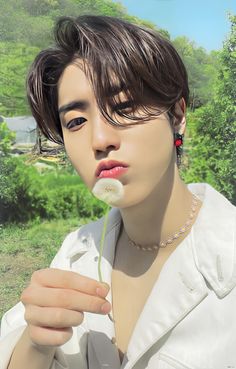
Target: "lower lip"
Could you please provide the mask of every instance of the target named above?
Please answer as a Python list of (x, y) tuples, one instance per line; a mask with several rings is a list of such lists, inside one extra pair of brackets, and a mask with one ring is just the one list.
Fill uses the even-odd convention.
[(129, 169), (125, 167), (123, 167), (118, 166), (108, 170), (102, 170), (99, 176), (99, 178), (117, 178), (121, 176), (123, 174)]

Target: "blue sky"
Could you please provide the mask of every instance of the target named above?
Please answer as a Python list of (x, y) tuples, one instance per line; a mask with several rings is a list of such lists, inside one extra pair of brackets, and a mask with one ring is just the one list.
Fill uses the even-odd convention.
[(172, 39), (180, 35), (185, 35), (191, 40), (196, 42), (197, 45), (204, 47), (207, 51), (221, 49), (223, 41), (231, 29), (227, 16), (228, 11), (236, 15), (236, 0), (139, 0), (118, 0), (115, 2), (119, 2), (125, 6), (129, 14), (135, 15), (143, 19), (146, 19), (151, 21), (158, 26), (168, 30)]

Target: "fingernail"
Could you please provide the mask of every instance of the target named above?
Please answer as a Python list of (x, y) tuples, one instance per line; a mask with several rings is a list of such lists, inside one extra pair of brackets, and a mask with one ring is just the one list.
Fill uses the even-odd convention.
[(96, 294), (101, 297), (106, 297), (108, 293), (110, 288), (109, 285), (108, 285), (104, 283), (105, 284), (102, 284), (100, 288), (99, 286), (96, 290)]
[(101, 307), (101, 311), (106, 314), (110, 312), (111, 310), (111, 304), (109, 302), (105, 302)]
[(106, 297), (106, 296), (108, 292), (108, 291), (101, 287), (102, 288), (97, 288), (96, 291), (96, 293), (98, 296), (103, 298)]

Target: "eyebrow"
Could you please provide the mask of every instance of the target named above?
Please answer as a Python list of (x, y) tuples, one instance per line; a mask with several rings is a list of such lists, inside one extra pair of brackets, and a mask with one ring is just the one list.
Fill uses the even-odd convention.
[(73, 101), (67, 104), (63, 105), (58, 109), (58, 113), (60, 114), (64, 112), (64, 113), (69, 111), (78, 109), (81, 110), (85, 110), (87, 109), (89, 105), (88, 101), (82, 100), (76, 100), (78, 101)]
[[(59, 115), (62, 113), (68, 112), (69, 111), (78, 109), (83, 111), (87, 109), (89, 106), (89, 102), (85, 100), (77, 100), (61, 106), (58, 110)], [(114, 96), (118, 94), (123, 91), (124, 91), (124, 86), (122, 83), (121, 85), (115, 86), (113, 86), (109, 92), (109, 94), (110, 96)]]

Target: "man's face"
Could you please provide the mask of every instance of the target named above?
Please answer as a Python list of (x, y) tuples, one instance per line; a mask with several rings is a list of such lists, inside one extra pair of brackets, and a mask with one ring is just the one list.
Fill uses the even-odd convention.
[[(110, 124), (104, 118), (99, 110), (93, 90), (84, 72), (80, 69), (79, 65), (72, 64), (66, 67), (58, 83), (58, 108), (65, 111), (60, 112), (61, 123), (66, 151), (70, 159), (72, 164), (88, 188), (91, 190), (99, 179), (95, 174), (98, 166), (101, 161), (115, 160), (127, 164), (126, 170), (120, 172), (118, 178), (124, 186), (124, 196), (120, 207), (122, 208), (134, 205), (144, 200), (147, 196), (153, 192), (164, 175), (169, 168), (173, 168), (175, 161), (175, 149), (173, 143), (173, 132), (167, 116), (163, 114), (156, 118), (144, 123), (122, 128), (117, 127)], [(68, 104), (72, 104), (66, 111), (61, 108)], [(121, 101), (125, 100), (125, 95), (121, 96)]]

